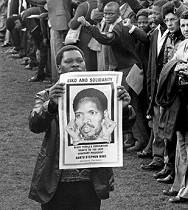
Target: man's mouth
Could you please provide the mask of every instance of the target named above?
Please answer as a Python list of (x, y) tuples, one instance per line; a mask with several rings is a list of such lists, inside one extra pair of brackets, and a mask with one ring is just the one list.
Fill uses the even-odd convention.
[(85, 124), (81, 127), (81, 131), (84, 131), (82, 132), (87, 133), (91, 131), (91, 128), (94, 128), (94, 126), (89, 124)]
[(77, 68), (72, 68), (71, 72), (75, 72), (82, 71), (81, 69), (76, 67)]
[(91, 131), (91, 127), (90, 126), (86, 126), (81, 130), (85, 133), (87, 133)]

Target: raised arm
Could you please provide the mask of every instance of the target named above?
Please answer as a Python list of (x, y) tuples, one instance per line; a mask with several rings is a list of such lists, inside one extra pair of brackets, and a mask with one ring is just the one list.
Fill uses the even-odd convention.
[(35, 133), (39, 133), (43, 132), (49, 127), (51, 122), (56, 116), (58, 111), (57, 110), (52, 113), (49, 112), (50, 101), (49, 96), (49, 92), (45, 90), (43, 91), (38, 93), (35, 97), (35, 104), (33, 109), (30, 114), (29, 119), (29, 127), (31, 131)]
[(125, 2), (127, 2), (133, 11), (136, 13), (141, 9), (144, 9), (145, 7), (141, 5), (138, 1), (139, 0), (125, 0)]
[(42, 91), (37, 94), (35, 98), (35, 103), (34, 108), (31, 112), (29, 118), (29, 127), (31, 131), (35, 133), (39, 133), (43, 132), (48, 128), (49, 128), (52, 121), (52, 120), (56, 120), (58, 113), (58, 97), (61, 97), (64, 93), (64, 84), (62, 83), (57, 83), (49, 89), (47, 90)]

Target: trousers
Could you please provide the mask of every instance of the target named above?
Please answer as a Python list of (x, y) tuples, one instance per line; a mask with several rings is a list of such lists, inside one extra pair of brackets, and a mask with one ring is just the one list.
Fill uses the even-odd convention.
[(56, 192), (53, 197), (48, 203), (44, 204), (41, 205), (41, 209), (44, 210), (100, 210), (101, 201), (102, 200), (98, 198), (96, 193), (92, 182), (88, 181), (78, 181), (76, 182), (60, 182), (56, 191)]
[(188, 199), (188, 132), (182, 135), (182, 133), (178, 131), (177, 132), (177, 144), (176, 151), (175, 170), (175, 179), (173, 184), (171, 188), (172, 191), (179, 191), (178, 196), (181, 197)]

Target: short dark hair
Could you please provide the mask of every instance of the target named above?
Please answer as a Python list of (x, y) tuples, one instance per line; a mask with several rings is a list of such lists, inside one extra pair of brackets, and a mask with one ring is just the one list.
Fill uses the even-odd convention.
[(148, 17), (149, 13), (149, 9), (141, 9), (137, 12), (136, 16), (137, 20), (139, 16), (143, 16)]
[(20, 15), (13, 15), (11, 16), (8, 18), (7, 17), (6, 24), (6, 29), (9, 29), (7, 30), (12, 31), (14, 29), (15, 25), (15, 21), (19, 19), (20, 21), (21, 19)]
[(140, 5), (146, 8), (150, 7), (149, 6), (149, 2), (146, 0), (141, 0), (140, 3)]
[(87, 88), (89, 89), (84, 89), (79, 92), (78, 92), (73, 101), (73, 108), (74, 112), (77, 110), (79, 103), (83, 101), (83, 100), (88, 98), (97, 105), (98, 109), (103, 111), (103, 113), (106, 109), (107, 111), (107, 98), (105, 94), (99, 90), (97, 89), (91, 88)]
[(107, 7), (113, 7), (116, 11), (117, 9), (117, 11), (120, 15), (120, 9), (119, 4), (115, 1), (111, 1), (109, 2), (105, 5), (105, 9)]
[(107, 7), (114, 7), (119, 10), (119, 4), (115, 1), (111, 1), (109, 2), (104, 6)]
[(101, 2), (103, 5), (103, 10), (104, 8), (105, 7), (107, 3), (111, 2), (111, 0), (101, 0)]
[(188, 19), (188, 10), (186, 10), (181, 14), (180, 19)]
[(80, 52), (84, 60), (85, 60), (84, 54), (81, 49), (74, 45), (67, 45), (63, 46), (57, 53), (56, 58), (56, 65), (59, 66), (60, 66), (63, 56), (63, 53), (66, 51), (76, 50)]
[(167, 14), (171, 13), (175, 15), (177, 15), (175, 13), (175, 9), (174, 11), (175, 7), (174, 4), (170, 2), (165, 3), (162, 7), (162, 14), (163, 20)]
[(166, 0), (158, 0), (154, 2), (153, 5), (153, 6), (157, 6), (161, 8), (162, 8), (163, 5), (169, 1)]

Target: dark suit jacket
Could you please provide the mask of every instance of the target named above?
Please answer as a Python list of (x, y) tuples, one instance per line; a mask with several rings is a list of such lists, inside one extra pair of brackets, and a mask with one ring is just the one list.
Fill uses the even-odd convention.
[(110, 45), (117, 62), (117, 69), (115, 70), (121, 70), (125, 69), (130, 68), (135, 64), (139, 65), (140, 67), (140, 62), (135, 50), (135, 42), (133, 36), (129, 32), (128, 28), (124, 26), (123, 27), (122, 21), (118, 23), (117, 23), (110, 34), (102, 34), (96, 26), (87, 26), (85, 27), (91, 35), (93, 37), (100, 43), (104, 45)]
[[(53, 114), (49, 113), (48, 109), (49, 99), (49, 90), (45, 90), (38, 93), (35, 98), (35, 106), (30, 114), (29, 119), (29, 126), (31, 131), (35, 133), (45, 133), (40, 152), (39, 152), (35, 167), (30, 190), (29, 194), (29, 198), (34, 200), (40, 203), (47, 203), (53, 196), (56, 191), (58, 185), (61, 177), (62, 170), (59, 169), (59, 131), (58, 110), (56, 110), (57, 113)], [(97, 196), (101, 199), (106, 199), (109, 197), (109, 193), (113, 190), (113, 182), (114, 182), (112, 169), (107, 167), (103, 168), (93, 168), (91, 173), (91, 177)], [(133, 108), (129, 104), (128, 109), (123, 109), (123, 119), (126, 125), (126, 129), (130, 129), (130, 126), (134, 125), (135, 119), (135, 113)]]
[(149, 54), (148, 66), (147, 71), (147, 88), (148, 96), (150, 99), (150, 103), (149, 107), (148, 112), (150, 112), (155, 102), (155, 96), (157, 88), (157, 82), (159, 78), (159, 76), (163, 66), (164, 50), (166, 41), (168, 36), (166, 36), (166, 38), (164, 42), (160, 51), (159, 55), (157, 55), (157, 45), (158, 33), (159, 33), (158, 29), (156, 29), (151, 36)]

